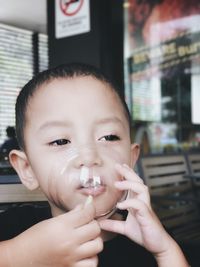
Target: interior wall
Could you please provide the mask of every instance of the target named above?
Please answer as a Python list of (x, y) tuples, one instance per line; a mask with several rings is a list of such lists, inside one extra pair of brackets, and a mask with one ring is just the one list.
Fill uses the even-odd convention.
[(59, 39), (55, 39), (55, 1), (48, 0), (47, 4), (48, 12), (48, 24), (49, 46), (49, 62), (50, 68), (60, 64), (71, 62), (80, 62), (94, 65), (100, 68), (109, 76), (116, 81), (119, 86), (120, 95), (124, 96), (124, 86), (123, 63), (123, 1), (105, 0), (90, 0), (90, 10), (91, 28), (90, 32), (86, 33)]

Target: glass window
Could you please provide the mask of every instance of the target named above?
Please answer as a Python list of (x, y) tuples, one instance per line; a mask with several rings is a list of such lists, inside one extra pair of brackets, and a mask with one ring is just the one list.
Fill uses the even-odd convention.
[[(34, 74), (35, 68), (35, 64), (38, 63), (37, 69), (40, 71), (48, 68), (48, 39), (46, 35), (42, 34), (38, 34), (37, 43), (37, 47), (38, 55), (34, 54), (35, 49), (33, 49), (33, 35), (36, 35), (32, 31), (24, 30), (18, 28), (0, 24), (0, 147), (8, 136), (6, 130), (8, 126), (15, 126), (15, 106), (16, 98), (18, 94), (20, 89), (24, 86), (26, 82), (31, 79)], [(38, 58), (36, 61), (36, 56)]]
[(142, 144), (149, 143), (145, 152), (155, 153), (167, 151), (176, 151), (192, 149), (200, 149), (200, 108), (198, 102), (199, 95), (200, 69), (200, 2), (197, 0), (186, 1), (188, 0), (124, 0), (125, 36), (125, 49), (124, 53), (125, 75), (125, 94), (133, 119), (133, 130), (136, 141)]

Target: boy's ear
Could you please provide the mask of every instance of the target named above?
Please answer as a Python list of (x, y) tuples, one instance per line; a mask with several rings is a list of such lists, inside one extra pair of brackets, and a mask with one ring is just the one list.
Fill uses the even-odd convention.
[(12, 150), (9, 154), (9, 159), (11, 164), (16, 171), (21, 181), (29, 190), (33, 190), (39, 187), (39, 185), (37, 180), (35, 177), (33, 172), (26, 155), (23, 151), (17, 150)]
[(135, 143), (131, 145), (131, 166), (134, 167), (139, 157), (140, 152), (140, 148), (139, 144), (137, 144)]

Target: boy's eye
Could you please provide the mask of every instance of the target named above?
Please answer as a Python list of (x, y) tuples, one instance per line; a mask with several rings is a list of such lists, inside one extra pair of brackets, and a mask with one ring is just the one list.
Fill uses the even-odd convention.
[(107, 141), (112, 141), (110, 142), (115, 141), (121, 140), (120, 139), (120, 137), (116, 135), (111, 135), (113, 134), (109, 135), (106, 135), (101, 138), (100, 139), (100, 140)]
[(65, 145), (70, 143), (70, 141), (66, 139), (60, 139), (50, 142), (50, 145), (59, 146)]

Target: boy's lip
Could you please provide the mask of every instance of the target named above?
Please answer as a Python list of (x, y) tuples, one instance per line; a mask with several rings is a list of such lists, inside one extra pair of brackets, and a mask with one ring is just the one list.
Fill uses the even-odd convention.
[(81, 187), (77, 189), (81, 192), (79, 193), (81, 193), (87, 196), (91, 195), (91, 196), (95, 197), (105, 192), (106, 188), (105, 185), (100, 185), (102, 186), (94, 187)]

